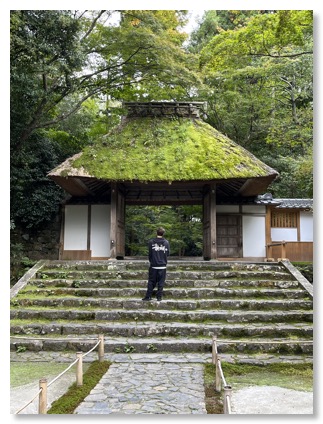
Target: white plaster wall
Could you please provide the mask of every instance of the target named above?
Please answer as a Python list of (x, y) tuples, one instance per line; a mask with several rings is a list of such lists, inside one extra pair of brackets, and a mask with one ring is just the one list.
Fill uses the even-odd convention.
[(216, 205), (216, 212), (219, 213), (239, 213), (239, 206), (237, 205)]
[(300, 214), (300, 241), (305, 242), (312, 242), (313, 240), (313, 212), (301, 211)]
[(276, 241), (297, 241), (297, 228), (271, 228), (271, 239), (273, 242)]
[(243, 205), (242, 208), (242, 212), (245, 213), (254, 213), (265, 214), (266, 212), (266, 206), (262, 205)]
[(93, 257), (110, 257), (110, 205), (91, 205), (91, 229), (90, 248), (92, 252), (91, 255)]
[(243, 229), (243, 257), (266, 257), (266, 251), (265, 246), (266, 242), (265, 231), (265, 216), (258, 216), (246, 215), (242, 217)]
[(64, 237), (64, 250), (87, 250), (88, 210), (88, 205), (65, 205), (65, 214)]

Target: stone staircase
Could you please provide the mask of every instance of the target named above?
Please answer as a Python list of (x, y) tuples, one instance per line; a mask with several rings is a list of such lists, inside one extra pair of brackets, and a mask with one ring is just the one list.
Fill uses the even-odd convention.
[(99, 334), (104, 334), (106, 352), (117, 353), (158, 353), (211, 352), (212, 336), (216, 334), (219, 353), (243, 354), (302, 355), (311, 357), (313, 352), (313, 298), (297, 278), (290, 263), (262, 263), (199, 261), (179, 261), (170, 259), (168, 267), (163, 301), (142, 302), (147, 286), (148, 262), (144, 260), (106, 261), (46, 261), (28, 278), (14, 286), (11, 301), (11, 351), (88, 351), (96, 343)]

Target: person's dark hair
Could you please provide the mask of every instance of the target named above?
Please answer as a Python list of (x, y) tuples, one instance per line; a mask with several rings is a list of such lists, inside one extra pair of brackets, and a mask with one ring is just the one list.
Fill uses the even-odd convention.
[(165, 232), (165, 229), (161, 227), (160, 226), (157, 230), (157, 235), (159, 236), (163, 236)]

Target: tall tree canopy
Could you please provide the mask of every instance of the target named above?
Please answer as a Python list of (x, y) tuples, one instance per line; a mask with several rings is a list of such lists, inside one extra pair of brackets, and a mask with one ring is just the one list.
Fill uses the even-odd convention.
[[(313, 15), (311, 10), (299, 11), (285, 10), (274, 12), (250, 14), (243, 24), (227, 30), (220, 29), (206, 44), (202, 42), (200, 64), (208, 90), (200, 93), (203, 98), (207, 98), (209, 109), (208, 117), (209, 123), (254, 153), (261, 159), (281, 173), (281, 178), (274, 182), (271, 189), (276, 196), (297, 197), (312, 197), (312, 172), (309, 165), (312, 157), (313, 73)], [(218, 19), (218, 15), (206, 14), (206, 20)], [(305, 162), (307, 172), (303, 171)], [(309, 182), (305, 185), (304, 178)]]
[[(186, 35), (179, 31), (185, 22), (186, 11), (125, 10), (121, 11), (16, 10), (11, 13), (11, 186), (15, 188), (12, 192), (11, 203), (12, 220), (33, 227), (51, 218), (51, 213), (56, 209), (61, 195), (58, 188), (46, 179), (46, 173), (69, 154), (79, 151), (101, 129), (98, 123), (104, 116), (90, 101), (142, 99), (164, 99), (181, 100), (189, 97), (191, 88), (200, 82), (196, 69), (198, 62), (181, 47)], [(84, 131), (81, 135), (75, 116), (80, 116)], [(121, 16), (116, 24), (110, 18), (116, 14)], [(41, 186), (37, 194), (37, 186), (41, 180)], [(88, 128), (84, 128), (84, 117), (87, 123)], [(79, 142), (73, 143), (76, 135)], [(104, 125), (101, 130), (108, 129)]]
[(121, 100), (202, 100), (208, 103), (207, 119), (210, 124), (255, 154), (266, 163), (280, 172), (280, 177), (270, 189), (276, 197), (312, 197), (312, 187), (313, 27), (312, 10), (259, 11), (208, 10), (186, 46), (187, 36), (182, 30), (187, 18), (187, 11), (169, 10), (76, 11), (72, 10), (12, 10), (11, 15), (11, 214), (13, 223), (34, 229), (51, 219), (56, 211), (64, 193), (45, 177), (47, 172), (67, 157), (79, 151), (119, 122), (121, 111), (117, 102)]

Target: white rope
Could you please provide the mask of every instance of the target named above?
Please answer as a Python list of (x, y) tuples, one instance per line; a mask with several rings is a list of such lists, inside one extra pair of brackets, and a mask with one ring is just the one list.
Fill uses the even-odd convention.
[(226, 386), (227, 386), (226, 381), (224, 377), (223, 371), (222, 368), (220, 359), (218, 359), (218, 367), (220, 371), (222, 382), (223, 380), (223, 385)]
[(78, 358), (60, 374), (56, 377), (50, 382), (50, 384), (49, 382), (47, 387), (48, 387), (57, 380), (63, 375), (74, 365), (79, 361), (79, 358)]
[(101, 340), (99, 340), (95, 346), (86, 353), (84, 354), (83, 355), (84, 358), (86, 356), (90, 353), (100, 344)]
[[(51, 381), (47, 386), (48, 387), (56, 381), (63, 375), (74, 365), (81, 359), (79, 358), (77, 358), (73, 363), (69, 365), (66, 369)], [(17, 414), (18, 414), (24, 409), (31, 403), (35, 400), (37, 396), (41, 393), (42, 389), (43, 388), (41, 388), (32, 400), (31, 400), (24, 406), (14, 413)], [(84, 357), (94, 350), (101, 342), (101, 340), (99, 340), (90, 350), (83, 355), (83, 357)]]

